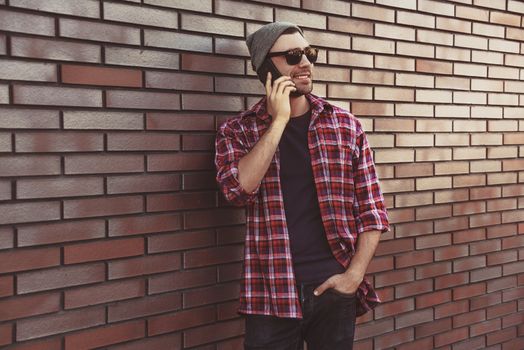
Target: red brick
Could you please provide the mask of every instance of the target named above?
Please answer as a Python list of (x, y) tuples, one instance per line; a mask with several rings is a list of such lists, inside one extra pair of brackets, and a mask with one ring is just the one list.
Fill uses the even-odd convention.
[(517, 303), (516, 301), (514, 302), (509, 302), (498, 305), (493, 306), (488, 308), (487, 311), (487, 318), (490, 319), (502, 317), (502, 316), (514, 313), (517, 309)]
[(180, 99), (179, 94), (169, 93), (163, 93), (147, 91), (135, 91), (115, 90), (106, 91), (107, 108), (127, 108), (150, 109), (157, 109), (176, 110), (180, 109)]
[(435, 288), (437, 289), (441, 289), (459, 285), (466, 284), (469, 282), (469, 276), (467, 272), (462, 272), (460, 273), (456, 273), (443, 276), (437, 277), (435, 281)]
[[(219, 266), (218, 273), (218, 281), (220, 282), (239, 281), (241, 277), (243, 266), (242, 268), (242, 263), (238, 262), (240, 263), (236, 263), (225, 265)], [(372, 273), (372, 268), (369, 268), (367, 272)], [(390, 267), (392, 264), (392, 259), (390, 259)]]
[(12, 250), (0, 253), (0, 273), (14, 272), (49, 267), (60, 265), (60, 252), (59, 248), (42, 248), (38, 249), (24, 249)]
[(37, 86), (15, 85), (13, 88), (14, 104), (41, 105), (71, 106), (94, 107), (102, 107), (102, 94), (101, 90), (77, 88), (43, 86)]
[(165, 130), (190, 131), (194, 130), (205, 131), (209, 131), (214, 130), (214, 119), (211, 115), (199, 114), (181, 114), (159, 113), (146, 113), (146, 124), (147, 129), (156, 130)]
[(484, 283), (475, 283), (477, 284), (472, 284), (455, 288), (453, 290), (453, 300), (467, 299), (473, 296), (481, 295), (486, 293), (486, 284)]
[(215, 151), (215, 137), (211, 135), (183, 135), (182, 148), (185, 152), (187, 150), (191, 151), (193, 150), (208, 151)]
[(95, 133), (78, 133), (72, 132), (68, 133), (60, 132), (47, 132), (43, 133), (17, 133), (15, 136), (15, 147), (17, 152), (69, 152), (92, 151), (103, 151), (103, 135)]
[(395, 287), (395, 298), (401, 298), (425, 293), (433, 291), (433, 285), (432, 280), (428, 279), (423, 280), (416, 281), (409, 283), (403, 284)]
[(453, 263), (453, 271), (456, 272), (471, 270), (478, 268), (481, 268), (486, 266), (486, 257), (484, 256), (471, 256), (473, 257), (468, 257), (460, 259), (454, 260)]
[(215, 192), (201, 192), (199, 193), (181, 193), (173, 195), (169, 194), (165, 194), (151, 195), (147, 196), (147, 212), (178, 210), (185, 209), (194, 209), (211, 208), (216, 205)]
[(110, 261), (108, 264), (108, 279), (114, 279), (136, 276), (158, 273), (180, 269), (181, 265), (180, 257), (180, 253), (172, 253), (170, 254), (157, 254), (115, 261)]
[(177, 350), (182, 349), (182, 340), (180, 332), (179, 334), (169, 334), (161, 336), (153, 337), (149, 337), (141, 340), (137, 340), (133, 341), (120, 345), (113, 346), (107, 349), (114, 350), (131, 350), (154, 349), (172, 349)]
[[(200, 172), (196, 173), (183, 173), (183, 190), (211, 190), (216, 188), (214, 185), (216, 173), (214, 172)], [(220, 202), (220, 196), (219, 199)]]
[(487, 262), (488, 266), (506, 263), (507, 262), (517, 261), (518, 260), (517, 253), (516, 251), (508, 251), (504, 252), (500, 252), (492, 253), (487, 255)]
[(10, 347), (10, 349), (17, 350), (55, 350), (60, 348), (62, 343), (60, 335), (55, 337), (36, 340), (34, 341), (30, 341), (19, 343)]
[(445, 345), (454, 343), (468, 338), (468, 328), (464, 327), (465, 328), (459, 328), (448, 332), (437, 334), (434, 339), (435, 343), (435, 346), (439, 347)]
[(416, 297), (416, 303), (417, 309), (429, 307), (441, 304), (452, 301), (451, 295), (451, 291), (447, 290), (441, 290), (443, 291), (434, 292), (430, 294), (421, 295)]
[(120, 193), (156, 192), (161, 191), (174, 191), (180, 189), (181, 180), (179, 175), (160, 175), (148, 174), (146, 175), (113, 176), (107, 177), (107, 192), (111, 194)]
[(207, 286), (216, 283), (216, 272), (214, 267), (208, 267), (204, 268), (185, 270), (177, 272), (150, 277), (148, 285), (149, 294), (156, 294), (168, 291), (178, 290), (187, 288)]
[(464, 244), (462, 245), (455, 245), (447, 247), (438, 248), (434, 250), (435, 257), (435, 261), (455, 259), (456, 258), (466, 256), (468, 255), (468, 246)]
[(69, 309), (92, 305), (139, 297), (143, 297), (145, 294), (145, 284), (144, 280), (139, 280), (135, 279), (115, 282), (106, 282), (102, 284), (66, 290), (64, 293), (64, 308)]
[(219, 302), (233, 300), (237, 299), (239, 294), (239, 282), (233, 282), (226, 284), (219, 284), (209, 287), (191, 290), (184, 293), (183, 303), (183, 307), (186, 308), (203, 305), (219, 303)]
[(103, 194), (103, 178), (87, 177), (74, 177), (70, 178), (60, 178), (29, 180), (21, 180), (17, 181), (17, 198), (38, 198), (61, 197), (73, 196), (94, 195), (98, 195)]
[(223, 247), (209, 248), (198, 250), (194, 250), (184, 253), (184, 268), (191, 268), (237, 261), (241, 261), (243, 256), (243, 246), (234, 245), (236, 246), (227, 246)]
[(493, 239), (491, 240), (472, 243), (470, 246), (470, 255), (483, 254), (488, 252), (499, 251), (500, 251), (501, 247), (501, 241), (498, 239)]
[(518, 276), (514, 275), (513, 276), (509, 276), (503, 277), (497, 279), (489, 280), (485, 283), (487, 283), (487, 291), (490, 293), (495, 291), (504, 290), (510, 288), (516, 287), (517, 285), (517, 277)]
[(405, 282), (409, 282), (414, 280), (414, 269), (401, 269), (403, 270), (390, 271), (378, 274), (375, 277), (375, 285), (378, 287), (397, 284)]
[(0, 277), (0, 298), (3, 297), (10, 296), (14, 294), (14, 276), (12, 275), (5, 275)]
[(474, 310), (486, 308), (488, 306), (501, 304), (501, 292), (489, 293), (489, 289), (487, 294), (476, 297), (470, 298), (470, 310)]
[(403, 252), (410, 252), (414, 250), (414, 239), (410, 238), (406, 238), (404, 239), (396, 239), (394, 240), (381, 242), (378, 246), (375, 253), (376, 256), (388, 255)]
[[(432, 251), (428, 250), (424, 250), (420, 251), (409, 251), (405, 253), (401, 254), (396, 254), (394, 258), (395, 258), (395, 268), (402, 268), (412, 266), (416, 266), (433, 262), (433, 255)], [(383, 244), (384, 242), (380, 242), (379, 246)]]
[(135, 45), (140, 45), (140, 28), (135, 28), (112, 24), (97, 22), (83, 21), (71, 19), (59, 18), (60, 36), (64, 37), (89, 40), (102, 41), (116, 43)]
[(19, 37), (11, 37), (11, 55), (16, 56), (38, 58), (57, 60), (88, 62), (101, 62), (101, 49), (99, 45), (80, 43), (58, 40), (57, 39), (49, 40), (33, 38)]
[(105, 129), (116, 130), (120, 129), (125, 130), (139, 130), (143, 129), (143, 117), (142, 113), (110, 112), (82, 111), (83, 112), (75, 111), (64, 111), (64, 129)]
[(105, 267), (103, 263), (95, 264), (54, 268), (38, 271), (22, 273), (18, 274), (17, 281), (17, 293), (22, 294), (45, 290), (62, 288), (66, 287), (98, 282), (104, 281), (105, 277)]
[(61, 65), (61, 77), (63, 83), (89, 85), (113, 86), (134, 87), (142, 87), (142, 74), (140, 70), (132, 69), (127, 69), (74, 65), (66, 65)]
[(143, 155), (126, 154), (128, 155), (68, 155), (64, 157), (65, 169), (65, 174), (78, 174), (101, 173), (139, 172), (143, 172), (144, 168)]
[(238, 74), (244, 74), (244, 65), (243, 61), (239, 59), (213, 56), (183, 53), (181, 56), (181, 69), (185, 70), (215, 73)]
[(143, 200), (141, 196), (116, 196), (114, 197), (108, 197), (88, 199), (68, 200), (64, 200), (64, 218), (72, 218), (87, 217), (126, 214), (135, 213), (143, 211)]
[(227, 208), (217, 209), (194, 212), (188, 212), (184, 214), (184, 220), (185, 228), (191, 229), (200, 228), (213, 227), (218, 226), (240, 224), (245, 222), (245, 212), (234, 208), (231, 209)]
[(25, 203), (5, 204), (0, 205), (0, 211), (2, 214), (0, 218), (0, 224), (17, 223), (40, 221), (60, 220), (60, 202), (23, 202)]
[[(50, 36), (55, 36), (55, 29), (54, 18), (48, 16), (44, 16), (32, 14), (9, 10), (0, 9), (0, 30), (23, 33)], [(32, 23), (28, 27), (27, 23)]]
[(414, 311), (404, 314), (400, 315), (396, 318), (396, 328), (398, 329), (433, 321), (433, 308), (428, 308), (430, 309), (426, 309)]
[(66, 245), (64, 248), (64, 264), (71, 264), (101, 260), (105, 260), (131, 256), (140, 255), (144, 254), (144, 242), (143, 238), (138, 237), (136, 238), (107, 240), (86, 243), (82, 243), (71, 245)]
[(100, 325), (105, 323), (105, 310), (101, 307), (96, 308), (84, 309), (81, 310), (65, 312), (37, 318), (19, 321), (17, 322), (16, 333), (16, 337), (17, 341), (32, 339), (66, 332), (74, 330), (82, 329)]
[(447, 246), (451, 245), (451, 234), (444, 234), (440, 233), (442, 234), (425, 236), (420, 237), (416, 237), (416, 247), (417, 249), (421, 249), (432, 248), (442, 246)]
[(58, 223), (48, 224), (27, 225), (19, 226), (17, 232), (18, 246), (27, 246), (47, 244), (99, 238), (105, 237), (105, 225), (103, 220), (84, 220), (82, 221), (71, 221)]
[(60, 308), (60, 293), (44, 293), (46, 294), (41, 294), (29, 296), (18, 296), (11, 298), (0, 300), (0, 308), (2, 311), (0, 314), (0, 321), (3, 321), (21, 318), (31, 316), (44, 314), (54, 312), (58, 312)]
[(113, 218), (109, 219), (109, 236), (123, 236), (150, 233), (155, 233), (169, 231), (175, 231), (181, 228), (181, 219), (179, 215), (169, 214), (165, 215), (154, 215), (118, 218)]
[(456, 328), (473, 324), (486, 320), (485, 310), (479, 310), (475, 311), (469, 312), (453, 316), (453, 324)]
[(214, 231), (210, 230), (204, 231), (196, 231), (171, 234), (167, 234), (155, 235), (148, 237), (148, 253), (154, 253), (170, 251), (183, 250), (194, 248), (199, 248), (214, 245), (215, 241), (215, 236)]
[(169, 293), (161, 295), (145, 297), (138, 299), (117, 302), (108, 306), (108, 318), (109, 322), (113, 322), (117, 321), (146, 316), (179, 309), (181, 304), (181, 297), (180, 293)]
[(165, 315), (155, 316), (148, 319), (148, 335), (155, 335), (177, 331), (214, 322), (215, 320), (215, 306), (205, 307), (182, 311), (174, 313), (170, 313)]
[(0, 346), (8, 345), (12, 343), (13, 341), (12, 337), (13, 329), (13, 325), (11, 324), (2, 324), (4, 325), (0, 325)]
[(107, 147), (109, 151), (137, 151), (141, 150), (146, 151), (152, 151), (156, 150), (160, 151), (175, 150), (180, 150), (180, 136), (170, 133), (143, 133), (109, 133), (107, 136)]
[(379, 336), (375, 338), (375, 345), (379, 348), (385, 348), (394, 347), (399, 344), (404, 343), (410, 342), (414, 340), (414, 328), (407, 328), (402, 330), (387, 334)]
[(129, 322), (115, 324), (111, 324), (105, 327), (100, 327), (65, 335), (65, 350), (74, 350), (89, 349), (141, 338), (145, 336), (145, 320), (138, 320)]
[(444, 275), (451, 273), (451, 262), (441, 262), (439, 263), (434, 263), (430, 265), (416, 267), (416, 279), (421, 279)]
[[(179, 56), (177, 53), (169, 52), (165, 52), (152, 50), (136, 49), (120, 47), (105, 47), (105, 63), (109, 64), (118, 65), (161, 68), (174, 69), (179, 69)], [(166, 72), (162, 72), (165, 74), (170, 74)]]
[(487, 334), (487, 344), (488, 346), (501, 343), (517, 338), (517, 329), (514, 327), (512, 327), (495, 332)]
[(228, 321), (206, 326), (198, 327), (184, 332), (184, 344), (188, 346), (195, 346), (211, 342), (222, 339), (238, 336), (244, 333), (244, 322), (240, 319), (235, 319), (237, 320)]
[(432, 335), (444, 332), (452, 329), (452, 323), (451, 318), (444, 318), (446, 319), (435, 320), (434, 322), (417, 326), (414, 328), (418, 338)]

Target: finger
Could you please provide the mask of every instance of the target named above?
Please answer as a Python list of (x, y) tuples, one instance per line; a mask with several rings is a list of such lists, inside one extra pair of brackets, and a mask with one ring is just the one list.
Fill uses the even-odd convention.
[(290, 87), (295, 87), (295, 86), (294, 82), (290, 81), (285, 81), (281, 83), (280, 83), (277, 89), (277, 90), (276, 94), (279, 95), (283, 94), (285, 88)]
[(269, 96), (271, 92), (271, 72), (268, 71), (266, 78), (265, 88), (266, 92), (266, 96)]
[(331, 288), (331, 284), (329, 280), (323, 283), (318, 287), (314, 290), (314, 294), (315, 296), (319, 296), (324, 293), (327, 289)]
[(279, 85), (284, 82), (287, 81), (292, 81), (290, 76), (280, 76), (279, 78), (275, 79), (272, 85), (272, 89), (275, 90), (277, 90)]
[(292, 91), (296, 91), (297, 90), (295, 86), (288, 86), (284, 89), (283, 94), (285, 96), (289, 96)]

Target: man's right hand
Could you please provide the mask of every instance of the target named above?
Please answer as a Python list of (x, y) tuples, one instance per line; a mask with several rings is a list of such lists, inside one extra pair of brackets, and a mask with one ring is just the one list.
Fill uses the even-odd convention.
[(289, 76), (282, 76), (277, 79), (271, 85), (271, 73), (268, 72), (265, 86), (267, 99), (267, 111), (273, 118), (273, 122), (277, 121), (285, 124), (289, 121), (291, 112), (290, 101), (289, 95), (291, 91), (295, 91), (296, 88), (294, 83)]

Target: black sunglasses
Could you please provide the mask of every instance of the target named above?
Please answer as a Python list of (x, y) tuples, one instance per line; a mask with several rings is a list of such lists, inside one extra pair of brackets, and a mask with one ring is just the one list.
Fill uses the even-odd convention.
[(272, 52), (268, 53), (267, 57), (285, 56), (287, 64), (291, 65), (295, 65), (301, 62), (302, 56), (305, 54), (307, 58), (311, 63), (315, 63), (318, 57), (319, 50), (310, 46), (303, 49), (298, 48), (285, 51), (277, 52)]

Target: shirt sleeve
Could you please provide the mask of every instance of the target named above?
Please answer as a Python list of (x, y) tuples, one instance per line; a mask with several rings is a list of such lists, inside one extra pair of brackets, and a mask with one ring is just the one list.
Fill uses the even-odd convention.
[(388, 217), (382, 193), (380, 189), (379, 182), (376, 172), (372, 154), (366, 135), (363, 130), (360, 130), (357, 137), (356, 142), (357, 150), (356, 157), (353, 162), (354, 172), (354, 184), (355, 188), (354, 199), (354, 214), (357, 225), (357, 229), (359, 234), (367, 231), (378, 230), (384, 233), (390, 230)]
[(254, 191), (250, 193), (245, 190), (241, 185), (238, 178), (238, 165), (241, 158), (249, 152), (249, 151), (242, 141), (242, 139), (239, 135), (240, 131), (235, 131), (227, 121), (218, 130), (215, 143), (215, 164), (217, 171), (216, 179), (220, 189), (226, 199), (234, 205), (239, 206), (243, 206), (255, 200), (259, 191), (260, 182)]

